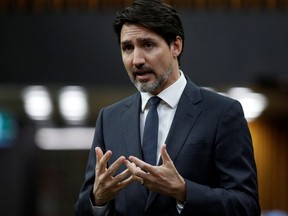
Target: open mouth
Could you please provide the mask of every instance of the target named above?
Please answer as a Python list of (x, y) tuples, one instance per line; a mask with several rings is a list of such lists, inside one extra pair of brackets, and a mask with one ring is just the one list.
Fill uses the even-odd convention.
[(154, 74), (150, 71), (147, 71), (143, 72), (135, 72), (134, 74), (136, 78), (137, 79), (141, 82), (142, 81), (148, 81), (151, 77), (152, 74)]

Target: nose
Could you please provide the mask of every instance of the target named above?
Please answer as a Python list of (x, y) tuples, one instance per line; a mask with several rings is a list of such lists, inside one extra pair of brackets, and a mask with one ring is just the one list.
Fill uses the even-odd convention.
[(145, 59), (144, 54), (142, 50), (138, 48), (135, 48), (133, 54), (133, 65), (137, 67), (141, 66), (145, 64)]

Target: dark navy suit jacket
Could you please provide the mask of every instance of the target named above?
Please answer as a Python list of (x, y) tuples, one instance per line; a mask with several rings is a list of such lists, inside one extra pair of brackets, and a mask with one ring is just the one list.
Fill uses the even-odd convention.
[[(186, 202), (180, 215), (195, 216), (260, 216), (260, 209), (258, 199), (257, 178), (251, 136), (239, 102), (196, 86), (189, 79), (180, 99), (170, 131), (166, 140), (167, 150), (178, 171), (186, 181)], [(95, 135), (88, 162), (84, 183), (75, 207), (77, 216), (88, 216), (93, 215), (89, 199), (93, 185), (95, 172), (95, 147), (99, 146), (103, 151), (111, 150), (113, 154), (110, 160), (109, 165), (122, 155), (126, 157), (133, 155), (143, 160), (141, 145), (139, 123), (141, 100), (140, 92), (125, 99), (101, 110), (96, 123)], [(173, 198), (152, 192), (148, 193), (145, 187), (136, 182), (119, 192), (117, 196), (111, 203), (111, 210), (109, 215), (134, 216), (150, 215), (157, 216), (179, 215), (176, 209), (176, 202)], [(124, 165), (117, 173), (124, 170)]]

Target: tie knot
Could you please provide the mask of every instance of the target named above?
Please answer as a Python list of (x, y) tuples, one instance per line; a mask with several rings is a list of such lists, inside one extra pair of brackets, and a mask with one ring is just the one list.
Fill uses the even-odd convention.
[(150, 106), (152, 106), (157, 107), (161, 100), (159, 97), (155, 96), (154, 96), (150, 98), (148, 102)]

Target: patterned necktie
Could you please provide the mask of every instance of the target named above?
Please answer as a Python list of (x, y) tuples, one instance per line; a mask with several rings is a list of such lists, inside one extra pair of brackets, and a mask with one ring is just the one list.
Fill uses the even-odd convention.
[(157, 107), (161, 100), (159, 97), (154, 96), (150, 98), (148, 102), (150, 106), (149, 111), (146, 118), (144, 129), (143, 137), (142, 150), (143, 148), (144, 161), (152, 165), (156, 165), (157, 148), (158, 138), (158, 130), (159, 120), (157, 111)]

